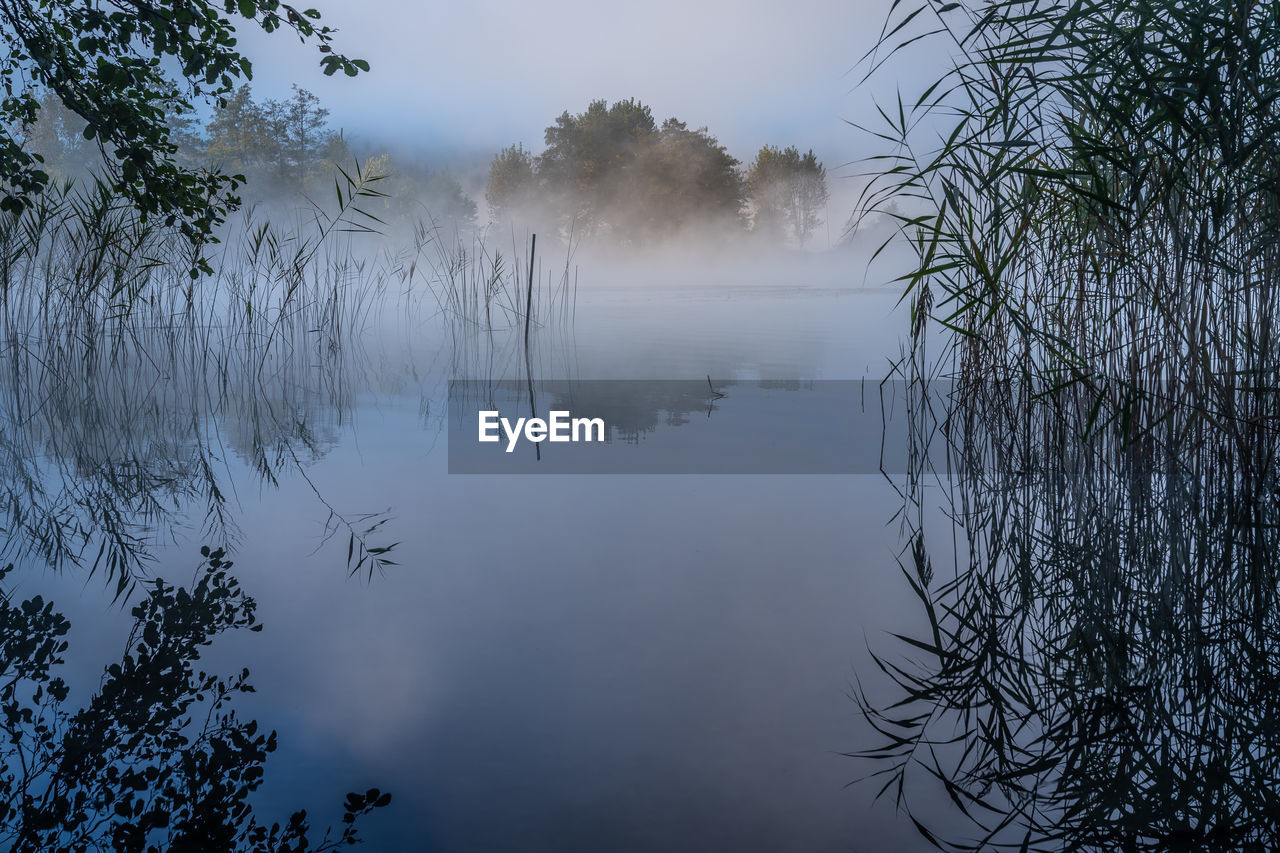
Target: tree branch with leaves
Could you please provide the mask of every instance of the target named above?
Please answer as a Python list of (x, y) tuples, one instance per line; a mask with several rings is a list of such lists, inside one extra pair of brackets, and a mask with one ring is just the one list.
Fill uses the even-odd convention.
[[(191, 115), (202, 100), (224, 107), (240, 81), (252, 79), (252, 62), (237, 49), (236, 19), (252, 22), (267, 33), (289, 29), (301, 40), (316, 45), (324, 73), (353, 76), (370, 68), (366, 60), (349, 58), (333, 49), (334, 30), (320, 23), (320, 12), (270, 0), (58, 0), (0, 0), (0, 185), (0, 211), (20, 213), (49, 185), (50, 176), (29, 134), (41, 111), (41, 99), (51, 93), (85, 122), (83, 137), (96, 141), (103, 154), (105, 184), (144, 218), (158, 217), (199, 245), (212, 241), (214, 229), (239, 202), (235, 194), (244, 177), (211, 169), (186, 167), (178, 161), (171, 117)], [(200, 259), (196, 267), (208, 272), (207, 261)], [(175, 65), (181, 70), (175, 77), (167, 69)]]

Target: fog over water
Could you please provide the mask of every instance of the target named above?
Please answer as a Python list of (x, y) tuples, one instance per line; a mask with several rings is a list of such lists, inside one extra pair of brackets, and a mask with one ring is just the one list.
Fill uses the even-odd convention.
[[(372, 851), (559, 853), (1280, 849), (1280, 430), (1280, 238), (1275, 220), (1280, 122), (1275, 4), (992, 4), (867, 2), (685, 3), (318, 1), (327, 26), (297, 45), (311, 12), (260, 0), (195, 5), (234, 18), (255, 75), (190, 115), (159, 70), (189, 47), (189, 2), (166, 0), (139, 25), (125, 0), (0, 5), (0, 33), (14, 46), (5, 85), (37, 81), (4, 104), (0, 220), (0, 850), (345, 850), (324, 827), (355, 826)], [(37, 36), (80, 56), (129, 43), (166, 61), (62, 63)], [(156, 144), (121, 142), (124, 125)]]
[[(214, 275), (192, 284), (177, 266), (132, 314), (107, 301), (81, 315), (31, 297), (6, 306), (6, 322), (39, 344), (8, 347), (0, 395), (0, 485), (11, 509), (3, 557), (19, 564), (7, 590), (52, 599), (74, 624), (66, 675), (83, 702), (129, 635), (128, 611), (111, 602), (119, 566), (94, 563), (91, 543), (110, 541), (139, 579), (189, 580), (200, 544), (226, 545), (266, 630), (219, 639), (200, 666), (252, 673), (257, 692), (236, 703), (239, 714), (281, 734), (255, 803), (276, 820), (304, 804), (321, 826), (347, 791), (377, 786), (396, 798), (363, 825), (372, 850), (493, 851), (913, 850), (924, 846), (908, 823), (848, 784), (866, 771), (842, 754), (870, 746), (851, 695), (871, 637), (923, 624), (898, 576), (897, 484), (873, 468), (879, 434), (859, 433), (869, 463), (852, 476), (461, 476), (448, 473), (449, 380), (696, 380), (713, 429), (733, 414), (718, 391), (750, 400), (744, 382), (866, 380), (875, 390), (902, 353), (911, 313), (896, 279), (906, 249), (898, 242), (870, 261), (895, 228), (882, 214), (846, 240), (865, 140), (847, 122), (871, 115), (852, 68), (876, 38), (886, 3), (732, 4), (463, 3), (428, 7), (400, 0), (323, 7), (343, 53), (368, 59), (374, 71), (353, 79), (322, 77), (310, 49), (246, 30), (241, 45), (254, 60), (253, 101), (237, 116), (261, 117), (270, 144), (291, 104), (328, 111), (328, 136), (298, 153), (257, 140), (232, 152), (210, 133), (182, 154), (249, 165), (248, 207), (221, 230)], [(621, 180), (582, 231), (557, 198), (537, 198), (500, 223), (491, 222), (484, 186), (493, 154), (517, 142), (536, 156), (555, 117), (630, 98), (651, 106), (656, 128), (673, 116), (714, 136), (744, 171), (763, 145), (817, 152), (831, 192), (804, 241), (767, 233), (736, 208), (669, 226), (660, 203), (645, 209)], [(391, 153), (386, 200), (371, 192), (346, 213), (356, 182), (329, 196), (334, 163)], [(667, 437), (704, 411), (639, 400), (621, 430), (638, 441)], [(775, 395), (741, 421), (762, 432), (794, 413)], [(61, 168), (76, 172), (93, 152), (63, 132)], [(652, 160), (672, 172), (687, 160), (679, 147)], [(851, 439), (836, 426), (818, 438), (838, 450)], [(75, 235), (54, 250), (75, 267)], [(533, 233), (538, 234), (531, 288), (527, 272)]]
[[(444, 410), (453, 350), (440, 316), (423, 315), (370, 328), (337, 370), (302, 371), (207, 412), (208, 385), (189, 376), (167, 396), (176, 423), (191, 406), (232, 509), (238, 577), (258, 600), (266, 631), (220, 642), (203, 660), (213, 669), (251, 665), (257, 690), (240, 709), (282, 733), (260, 800), (273, 813), (307, 802), (320, 814), (348, 789), (376, 785), (395, 794), (393, 805), (365, 828), (375, 850), (701, 850), (716, 847), (844, 851), (857, 838), (873, 849), (912, 849), (914, 831), (843, 787), (862, 771), (839, 753), (863, 746), (848, 691), (865, 659), (866, 636), (913, 623), (909, 593), (895, 582), (892, 488), (882, 476), (467, 477), (447, 474)], [(817, 263), (791, 278), (724, 267), (725, 280), (646, 282), (638, 266), (616, 280), (580, 281), (573, 327), (548, 322), (535, 344), (537, 369), (554, 376), (810, 378), (880, 375), (904, 320), (895, 291), (838, 286)], [(117, 611), (103, 609), (101, 588), (75, 571), (46, 578), (34, 567), (16, 585), (20, 594), (40, 590), (63, 606), (82, 636), (98, 638), (75, 648), (72, 673), (88, 683), (124, 639)], [(347, 516), (388, 510), (389, 520), (370, 544), (395, 542), (395, 566), (350, 578), (344, 566), (345, 536), (324, 540), (327, 504)], [(189, 525), (157, 529), (149, 572), (184, 579), (200, 536), (200, 503), (185, 501)], [(140, 364), (122, 396), (97, 395), (109, 409), (151, 406), (153, 370)], [(275, 472), (272, 484), (257, 470), (263, 458)], [(313, 434), (299, 444), (297, 423)]]

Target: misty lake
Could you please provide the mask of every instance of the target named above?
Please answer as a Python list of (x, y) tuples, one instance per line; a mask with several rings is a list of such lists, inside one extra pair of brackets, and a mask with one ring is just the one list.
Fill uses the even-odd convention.
[[(395, 794), (394, 804), (365, 826), (373, 849), (502, 850), (906, 849), (919, 843), (915, 830), (851, 782), (868, 769), (841, 754), (867, 747), (865, 728), (850, 694), (873, 638), (921, 621), (897, 568), (902, 532), (891, 522), (902, 501), (885, 475), (571, 476), (448, 474), (448, 381), (471, 370), (440, 314), (380, 318), (336, 355), (295, 357), (242, 388), (144, 360), (110, 379), (89, 369), (67, 408), (29, 408), (33, 389), (10, 383), (5, 434), (27, 430), (44, 456), (35, 465), (49, 493), (73, 493), (113, 464), (146, 466), (157, 506), (140, 510), (136, 536), (145, 574), (180, 582), (192, 573), (196, 548), (225, 532), (243, 586), (257, 599), (264, 632), (219, 641), (203, 660), (216, 670), (249, 666), (257, 689), (239, 711), (282, 734), (258, 801), (272, 813), (311, 803), (318, 819), (348, 790), (376, 785)], [(897, 290), (871, 287), (829, 268), (800, 269), (794, 278), (763, 282), (742, 271), (713, 281), (646, 281), (639, 272), (578, 282), (571, 323), (548, 323), (535, 340), (539, 376), (582, 379), (814, 380), (884, 378), (905, 324)], [(52, 575), (16, 536), (7, 546), (27, 567), (12, 579), (15, 595), (45, 594), (92, 643), (72, 643), (73, 684), (89, 684), (124, 643), (129, 624), (102, 577), (68, 565)], [(175, 487), (196, 457), (227, 500), (219, 525), (206, 513), (207, 490)], [(395, 546), (382, 557), (396, 564), (347, 570), (364, 547)]]
[(1203, 853), (1280, 850), (1280, 52), (1278, 3), (710, 4), (335, 4), (334, 16), (272, 0), (0, 3), (0, 751), (0, 850), (12, 853), (333, 853), (341, 849), (470, 853), (958, 851)]
[[(65, 726), (103, 720), (108, 762), (134, 761), (137, 728), (197, 718), (226, 687), (196, 687), (169, 655), (186, 648), (195, 671), (251, 674), (249, 691), (194, 742), (213, 758), (248, 749), (248, 770), (213, 767), (204, 808), (217, 817), (241, 814), (222, 782), (245, 778), (255, 814), (282, 816), (304, 805), (321, 828), (348, 791), (347, 812), (393, 797), (360, 825), (373, 850), (914, 850), (936, 839), (979, 846), (1066, 843), (1105, 848), (1118, 836), (1161, 849), (1173, 838), (1204, 836), (1204, 850), (1272, 831), (1248, 815), (1274, 815), (1278, 620), (1274, 596), (1280, 523), (1267, 396), (1234, 384), (1216, 390), (1243, 416), (1229, 434), (1182, 402), (1192, 391), (1161, 382), (1130, 411), (1154, 423), (1142, 438), (1095, 428), (1099, 406), (1091, 390), (1001, 375), (941, 373), (927, 355), (939, 332), (914, 324), (896, 288), (879, 285), (856, 250), (750, 259), (599, 258), (537, 268), (532, 290), (469, 259), (424, 273), (400, 256), (334, 256), (285, 302), (246, 289), (235, 268), (196, 291), (169, 288), (115, 317), (10, 300), (0, 383), (0, 490), (8, 656), (22, 668), (60, 647), (53, 605), (72, 622), (63, 674), (70, 703), (120, 703), (110, 714), (62, 719)], [(477, 439), (478, 411), (540, 416), (561, 405), (608, 422), (605, 444), (483, 445)], [(257, 731), (277, 731), (274, 754), (252, 758)], [(44, 716), (10, 724), (41, 737)], [(32, 696), (62, 702), (62, 681)], [(157, 577), (191, 590), (169, 597)]]

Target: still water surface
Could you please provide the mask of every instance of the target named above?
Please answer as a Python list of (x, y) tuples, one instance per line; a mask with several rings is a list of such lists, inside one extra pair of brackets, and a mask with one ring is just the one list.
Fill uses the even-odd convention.
[[(462, 364), (441, 320), (424, 314), (369, 334), (336, 381), (322, 366), (289, 381), (254, 406), (193, 406), (228, 502), (237, 577), (258, 602), (264, 633), (221, 638), (205, 661), (216, 669), (250, 666), (258, 691), (239, 707), (282, 735), (258, 800), (273, 817), (305, 804), (323, 825), (346, 791), (377, 785), (396, 799), (363, 825), (372, 850), (910, 850), (924, 845), (913, 828), (863, 787), (845, 787), (869, 769), (841, 753), (868, 747), (866, 728), (849, 693), (886, 630), (917, 630), (922, 619), (898, 569), (900, 495), (884, 476), (516, 476), (447, 474), (448, 379), (479, 369), (510, 378), (507, 365)], [(840, 283), (587, 285), (579, 285), (572, 322), (539, 332), (534, 370), (547, 377), (594, 379), (874, 379), (885, 376), (907, 322), (896, 292)], [(52, 576), (30, 560), (16, 591), (51, 596), (73, 621), (72, 683), (90, 684), (123, 643), (128, 621), (99, 581), (74, 568)], [(181, 582), (190, 576), (207, 529), (195, 504), (185, 525), (153, 524), (150, 573)], [(348, 528), (325, 539), (331, 508), (349, 521), (377, 513), (368, 545), (394, 545), (390, 565), (348, 576)], [(285, 437), (265, 454), (263, 435), (282, 419), (304, 424), (307, 442)], [(191, 406), (184, 393), (147, 391), (155, 406)]]

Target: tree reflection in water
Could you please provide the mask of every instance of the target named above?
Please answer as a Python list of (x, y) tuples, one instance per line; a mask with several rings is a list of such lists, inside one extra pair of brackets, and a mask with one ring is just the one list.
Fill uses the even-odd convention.
[[(1280, 610), (1276, 606), (1280, 540), (1280, 482), (1276, 469), (1275, 395), (1237, 386), (1220, 389), (1231, 416), (1211, 418), (1178, 402), (1176, 394), (1129, 400), (1131, 417), (1102, 428), (1089, 391), (1076, 385), (1039, 396), (1014, 384), (969, 385), (961, 394), (918, 394), (913, 442), (915, 467), (904, 493), (908, 531), (901, 566), (929, 621), (924, 633), (900, 637), (908, 653), (877, 651), (877, 661), (894, 683), (892, 702), (871, 699), (872, 689), (858, 692), (864, 714), (880, 735), (877, 747), (865, 751), (879, 795), (897, 798), (929, 840), (944, 849), (1121, 850), (1268, 850), (1280, 848)], [(972, 821), (971, 831), (955, 834), (915, 794), (920, 773), (944, 786), (950, 804)], [(936, 565), (940, 544), (928, 535), (934, 508), (951, 517), (961, 535), (953, 571)], [(932, 477), (926, 445), (930, 435), (946, 444), (949, 473)], [(941, 507), (927, 508), (925, 494), (945, 494)]]
[[(266, 757), (276, 749), (276, 734), (237, 717), (231, 706), (237, 696), (253, 690), (247, 669), (228, 677), (206, 673), (194, 667), (201, 653), (218, 635), (233, 630), (259, 631), (254, 602), (239, 587), (222, 552), (201, 549), (206, 559), (191, 589), (175, 587), (158, 579), (145, 583), (145, 595), (132, 611), (134, 622), (122, 659), (108, 666), (88, 705), (75, 711), (68, 704), (69, 687), (57, 672), (67, 648), (71, 624), (39, 595), (19, 603), (0, 595), (0, 839), (12, 851), (268, 851), (332, 850), (358, 841), (356, 818), (389, 803), (390, 795), (374, 790), (347, 796), (341, 831), (312, 832), (305, 811), (296, 812), (283, 824), (263, 824), (255, 814), (249, 797), (262, 782)], [(11, 569), (0, 570), (0, 584)]]

